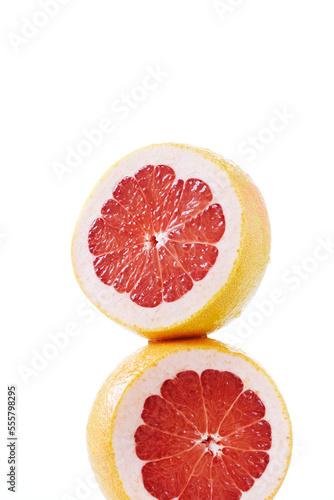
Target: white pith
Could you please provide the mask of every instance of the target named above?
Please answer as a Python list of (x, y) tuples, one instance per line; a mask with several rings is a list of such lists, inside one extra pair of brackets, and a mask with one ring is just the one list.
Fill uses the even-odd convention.
[[(194, 150), (171, 145), (157, 145), (139, 150), (120, 161), (116, 166), (106, 173), (102, 180), (97, 185), (82, 211), (73, 242), (73, 263), (82, 288), (92, 301), (108, 315), (130, 326), (136, 325), (138, 328), (145, 329), (167, 328), (188, 318), (199, 310), (221, 289), (228, 279), (237, 255), (240, 244), (241, 224), (241, 205), (225, 172), (217, 165)], [(160, 164), (169, 165), (175, 172), (177, 179), (199, 178), (209, 185), (213, 195), (212, 203), (219, 203), (223, 209), (226, 224), (225, 233), (216, 246), (219, 252), (216, 262), (203, 280), (194, 283), (193, 288), (177, 301), (168, 303), (164, 302), (155, 308), (143, 308), (130, 300), (130, 295), (126, 293), (120, 294), (111, 286), (104, 285), (96, 276), (93, 265), (94, 256), (89, 252), (87, 240), (90, 227), (94, 220), (101, 216), (101, 207), (110, 198), (117, 183), (127, 176), (133, 176), (141, 167)], [(166, 240), (166, 235), (159, 232), (156, 236), (160, 247)]]
[(157, 242), (157, 248), (158, 248), (163, 245), (168, 241), (168, 236), (166, 232), (159, 232), (161, 233), (156, 233), (155, 235)]
[(214, 456), (217, 455), (218, 455), (222, 448), (219, 444), (213, 441), (211, 441), (208, 446), (208, 449), (212, 452)]
[[(266, 470), (261, 478), (256, 480), (251, 490), (242, 494), (241, 500), (265, 500), (275, 491), (284, 475), (290, 457), (290, 432), (289, 419), (284, 410), (283, 403), (269, 378), (259, 369), (240, 355), (233, 355), (213, 350), (202, 350), (182, 351), (172, 354), (160, 361), (154, 366), (146, 370), (140, 378), (128, 388), (118, 407), (112, 438), (112, 443), (118, 472), (126, 493), (132, 499), (149, 500), (153, 498), (143, 486), (141, 470), (145, 462), (137, 458), (135, 450), (134, 435), (138, 427), (144, 423), (141, 418), (141, 414), (146, 398), (152, 395), (159, 395), (161, 386), (165, 380), (175, 377), (179, 372), (186, 370), (193, 370), (200, 374), (207, 368), (233, 372), (243, 380), (245, 390), (250, 389), (256, 392), (263, 402), (266, 408), (265, 420), (269, 422), (272, 428), (272, 447), (268, 452), (270, 456), (270, 461)], [(212, 441), (211, 448), (215, 454), (219, 454), (219, 446)], [(203, 435), (201, 440), (205, 439), (208, 435)]]

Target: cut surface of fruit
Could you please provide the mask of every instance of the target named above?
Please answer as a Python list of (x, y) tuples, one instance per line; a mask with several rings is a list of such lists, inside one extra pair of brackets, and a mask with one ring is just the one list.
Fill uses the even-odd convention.
[(264, 418), (266, 411), (264, 404), (254, 391), (250, 389), (244, 391), (244, 384), (238, 376), (231, 372), (208, 369), (199, 374), (195, 371), (190, 370), (178, 373), (174, 379), (166, 380), (161, 387), (160, 396), (150, 396), (146, 399), (141, 417), (144, 423), (136, 430), (135, 437), (137, 458), (147, 462), (142, 469), (142, 477), (145, 488), (152, 496), (160, 500), (177, 498), (181, 500), (196, 498), (201, 493), (204, 498), (241, 498), (242, 492), (247, 492), (254, 486), (255, 480), (261, 477), (270, 461), (269, 451), (272, 444), (271, 426)]
[(162, 343), (152, 343), (123, 362), (104, 384), (96, 400), (88, 422), (87, 439), (91, 463), (98, 482), (107, 499), (118, 499), (199, 500), (268, 500), (274, 497), (286, 474), (291, 454), (291, 425), (284, 401), (271, 379), (261, 367), (241, 352), (235, 351), (215, 340), (201, 338), (192, 340), (169, 341)]
[(161, 144), (141, 149), (122, 159), (103, 176), (88, 199), (81, 213), (74, 234), (72, 246), (72, 257), (75, 274), (82, 289), (95, 305), (110, 317), (151, 339), (173, 338), (207, 334), (237, 316), (256, 290), (262, 278), (269, 259), (270, 243), (270, 229), (266, 209), (261, 195), (249, 178), (238, 167), (206, 150), (178, 144)]
[(193, 288), (193, 282), (202, 280), (216, 262), (218, 250), (215, 245), (223, 236), (225, 229), (225, 220), (221, 205), (212, 202), (213, 196), (209, 186), (199, 179), (176, 180), (175, 173), (171, 167), (163, 165), (150, 165), (139, 170), (134, 177), (126, 177), (116, 185), (112, 197), (102, 207), (101, 216), (94, 221), (89, 231), (88, 238), (89, 250), (95, 258), (93, 262), (96, 275), (104, 285), (113, 286), (118, 293), (128, 293), (131, 301), (142, 307), (155, 308), (163, 302), (175, 302)]

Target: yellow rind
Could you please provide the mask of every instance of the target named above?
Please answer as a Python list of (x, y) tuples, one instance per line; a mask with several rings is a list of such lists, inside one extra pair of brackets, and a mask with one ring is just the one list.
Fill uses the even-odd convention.
[[(116, 317), (112, 316), (99, 305), (95, 304), (102, 312), (115, 321), (151, 340), (158, 340), (191, 337), (205, 335), (214, 331), (240, 315), (243, 309), (254, 295), (263, 277), (270, 258), (271, 235), (269, 218), (263, 198), (260, 192), (248, 175), (243, 172), (238, 166), (209, 150), (188, 145), (173, 143), (155, 144), (141, 149), (148, 149), (155, 146), (171, 145), (177, 147), (194, 151), (213, 162), (226, 172), (237, 195), (241, 206), (242, 214), (240, 245), (239, 251), (228, 280), (222, 288), (199, 310), (189, 318), (165, 328), (147, 329), (125, 323)], [(76, 237), (76, 230), (75, 228), (72, 245), (72, 259), (74, 272), (79, 285), (85, 294), (85, 291), (76, 268), (73, 256), (73, 243)], [(102, 177), (97, 184), (102, 182), (110, 169)], [(116, 162), (111, 168), (116, 168), (120, 162)], [(91, 197), (94, 192), (94, 188), (86, 203)], [(87, 297), (94, 302), (90, 296)]]
[(204, 350), (213, 349), (236, 356), (240, 356), (264, 374), (272, 385), (281, 403), (282, 412), (288, 422), (289, 430), (289, 454), (284, 472), (275, 489), (270, 496), (262, 500), (269, 500), (273, 499), (283, 483), (290, 464), (292, 449), (292, 432), (290, 418), (284, 400), (272, 379), (260, 365), (240, 351), (232, 348), (218, 341), (204, 337), (194, 339), (172, 340), (161, 342), (149, 342), (147, 346), (138, 351), (121, 362), (105, 382), (99, 392), (90, 414), (87, 427), (87, 443), (90, 462), (98, 483), (107, 500), (133, 500), (126, 493), (118, 473), (112, 441), (113, 431), (119, 406), (128, 388), (137, 381), (140, 376), (144, 374), (147, 369), (155, 365), (161, 360), (173, 353), (185, 350)]

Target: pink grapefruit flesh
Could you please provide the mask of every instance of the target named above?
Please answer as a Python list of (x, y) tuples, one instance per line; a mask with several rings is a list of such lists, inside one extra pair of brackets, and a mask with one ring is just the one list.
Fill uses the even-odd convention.
[(225, 220), (222, 207), (217, 203), (212, 203), (213, 196), (209, 186), (200, 179), (191, 178), (186, 181), (177, 178), (173, 169), (165, 165), (149, 165), (139, 170), (133, 177), (125, 177), (115, 187), (112, 198), (108, 199), (101, 209), (101, 216), (94, 221), (89, 231), (88, 240), (89, 249), (95, 258), (93, 263), (96, 275), (105, 285), (112, 286), (119, 293), (128, 293), (132, 301), (142, 307), (153, 308), (164, 302), (175, 302), (193, 288), (194, 282), (202, 280), (214, 265), (218, 255), (218, 250), (215, 244), (223, 237), (225, 229)]
[(248, 492), (265, 471), (270, 461), (269, 451), (272, 444), (271, 425), (264, 419), (266, 411), (264, 404), (255, 392), (249, 389), (245, 391), (243, 381), (232, 372), (207, 369), (200, 375), (194, 371), (179, 372), (174, 379), (165, 380), (159, 394), (146, 398), (142, 414), (143, 425), (138, 427), (135, 434), (136, 452), (139, 459), (146, 462), (142, 469), (142, 481), (148, 493), (159, 500), (171, 500), (175, 498), (182, 500), (239, 500), (244, 492)]

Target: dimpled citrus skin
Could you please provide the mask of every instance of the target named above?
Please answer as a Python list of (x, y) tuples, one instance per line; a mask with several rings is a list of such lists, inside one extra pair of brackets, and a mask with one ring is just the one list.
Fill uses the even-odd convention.
[(87, 428), (87, 443), (90, 462), (98, 483), (107, 500), (133, 500), (126, 494), (117, 469), (113, 448), (112, 437), (119, 405), (130, 386), (138, 380), (145, 372), (149, 368), (156, 365), (159, 361), (174, 353), (181, 351), (200, 350), (207, 350), (211, 349), (243, 358), (250, 363), (270, 381), (281, 404), (282, 412), (287, 421), (290, 431), (289, 444), (289, 455), (284, 473), (280, 479), (275, 490), (266, 500), (271, 500), (276, 494), (284, 480), (290, 463), (292, 448), (292, 434), (290, 418), (284, 400), (270, 377), (261, 366), (243, 353), (215, 340), (204, 337), (180, 340), (172, 340), (161, 342), (149, 342), (147, 346), (141, 349), (121, 362), (108, 378), (101, 388), (95, 401), (89, 417)]
[[(258, 289), (270, 259), (270, 251), (271, 239), (270, 224), (265, 204), (261, 194), (248, 175), (243, 172), (238, 166), (209, 150), (183, 144), (169, 143), (175, 147), (192, 150), (219, 166), (228, 176), (239, 200), (242, 212), (240, 243), (238, 254), (228, 279), (219, 291), (201, 308), (194, 314), (177, 323), (165, 328), (142, 328), (127, 324), (115, 317), (111, 317), (103, 308), (97, 306), (102, 312), (117, 322), (135, 331), (150, 340), (158, 340), (202, 336), (212, 332), (239, 316), (244, 308)], [(73, 268), (76, 278), (83, 291), (85, 292), (80, 280), (79, 273), (76, 269), (72, 253)], [(73, 242), (76, 237), (76, 230), (74, 230)], [(148, 149), (157, 145), (153, 145), (143, 149)], [(104, 175), (98, 183), (103, 182)], [(111, 168), (117, 167), (117, 163)]]

